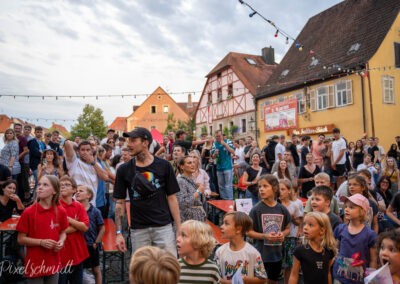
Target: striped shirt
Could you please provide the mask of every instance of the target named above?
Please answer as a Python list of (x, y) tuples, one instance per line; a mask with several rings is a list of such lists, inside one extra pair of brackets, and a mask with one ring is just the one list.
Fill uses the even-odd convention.
[(220, 274), (218, 266), (213, 262), (211, 260), (207, 259), (202, 263), (198, 265), (191, 265), (186, 262), (181, 258), (179, 262), (181, 269), (179, 284), (182, 283), (211, 283), (209, 284), (216, 283), (220, 283)]

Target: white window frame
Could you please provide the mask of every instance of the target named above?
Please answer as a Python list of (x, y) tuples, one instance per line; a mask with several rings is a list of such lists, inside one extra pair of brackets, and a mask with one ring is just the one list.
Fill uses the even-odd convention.
[(297, 102), (298, 114), (301, 114), (306, 112), (306, 99), (304, 94), (302, 93), (298, 93), (293, 97), (297, 99)]
[[(335, 89), (336, 97), (335, 95), (336, 106), (339, 107), (340, 107), (352, 104), (353, 103), (352, 92), (352, 81), (350, 80), (342, 80), (344, 81), (340, 81), (335, 85)], [(344, 84), (345, 88), (341, 89), (338, 88), (339, 84)], [(343, 102), (343, 98), (346, 97), (346, 103)]]
[(394, 84), (394, 77), (388, 75), (384, 75), (383, 77), (382, 75), (382, 99), (384, 104), (395, 104)]
[[(323, 110), (328, 108), (328, 99), (329, 101), (328, 94), (328, 88), (327, 86), (323, 86), (316, 89), (316, 96), (317, 104), (316, 102), (317, 108), (317, 110)], [(324, 93), (322, 93), (320, 92), (324, 91)]]
[(167, 105), (163, 105), (163, 113), (168, 113), (169, 111), (169, 106)]

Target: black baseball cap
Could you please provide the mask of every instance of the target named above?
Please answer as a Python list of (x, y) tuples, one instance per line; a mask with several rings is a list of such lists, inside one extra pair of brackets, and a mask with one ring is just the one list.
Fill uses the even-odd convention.
[(135, 129), (129, 132), (125, 132), (123, 133), (123, 137), (137, 138), (141, 138), (149, 141), (149, 145), (152, 143), (153, 139), (151, 134), (149, 130), (145, 128), (141, 127), (136, 127)]

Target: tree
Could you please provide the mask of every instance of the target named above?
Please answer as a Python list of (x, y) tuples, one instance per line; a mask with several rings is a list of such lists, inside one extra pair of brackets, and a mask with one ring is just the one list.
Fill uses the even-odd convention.
[(183, 121), (174, 119), (174, 117), (173, 113), (172, 113), (168, 115), (166, 128), (164, 132), (166, 135), (171, 129), (174, 133), (178, 130), (184, 130), (186, 133), (186, 139), (189, 140), (193, 140), (193, 135), (195, 128), (195, 119), (190, 117), (187, 121)]
[(86, 104), (83, 109), (82, 114), (78, 118), (78, 122), (71, 127), (71, 138), (78, 136), (85, 139), (91, 135), (97, 136), (98, 138), (105, 137), (107, 129), (107, 126), (104, 119), (102, 110), (91, 105)]

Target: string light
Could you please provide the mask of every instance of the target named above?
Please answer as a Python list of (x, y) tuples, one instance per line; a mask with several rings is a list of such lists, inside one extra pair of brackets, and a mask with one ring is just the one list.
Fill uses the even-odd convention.
[(258, 13), (255, 11), (249, 14), (249, 16), (250, 18), (254, 16), (254, 15)]
[(276, 32), (274, 36), (274, 37), (278, 37), (279, 30), (276, 30)]

